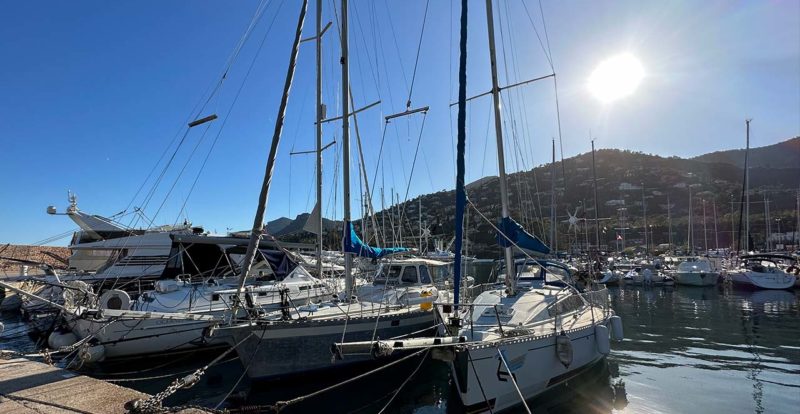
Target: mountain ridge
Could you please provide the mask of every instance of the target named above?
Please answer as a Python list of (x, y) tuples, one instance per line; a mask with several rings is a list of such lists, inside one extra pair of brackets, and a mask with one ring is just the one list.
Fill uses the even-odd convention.
[[(689, 188), (692, 192), (695, 239), (704, 242), (712, 219), (712, 213), (716, 213), (719, 233), (714, 242), (721, 246), (731, 246), (731, 233), (738, 234), (738, 208), (742, 190), (743, 169), (735, 164), (736, 159), (707, 154), (691, 158), (665, 157), (626, 150), (600, 149), (595, 153), (598, 182), (598, 217), (608, 219), (601, 222), (601, 246), (614, 247), (617, 228), (630, 227), (625, 237), (633, 244), (643, 242), (644, 211), (642, 201), (644, 197), (651, 242), (661, 244), (669, 241), (668, 221), (672, 223), (672, 243), (687, 239)], [(767, 198), (772, 219), (778, 218), (787, 223), (797, 222), (791, 216), (800, 182), (800, 164), (756, 162), (760, 157), (751, 156), (751, 228), (754, 241), (764, 243), (760, 233), (765, 233), (763, 198)], [(582, 229), (583, 238), (579, 241), (574, 231), (564, 221), (578, 206), (582, 207), (577, 217), (594, 219), (594, 207), (592, 168), (592, 153), (588, 152), (556, 162), (556, 211), (558, 219), (558, 245), (561, 250), (594, 238), (594, 230)], [(417, 209), (421, 198), (423, 223), (447, 243), (453, 237), (454, 189), (422, 195), (376, 214), (376, 221), (390, 239), (401, 232), (391, 230), (390, 224), (399, 222), (403, 215), (403, 245), (418, 245), (420, 215)], [(508, 175), (509, 198), (511, 215), (529, 231), (546, 240), (549, 233), (551, 166), (547, 164)], [(494, 222), (500, 214), (498, 176), (486, 176), (467, 185), (467, 196), (481, 214), (470, 211), (470, 223), (466, 226), (472, 252), (482, 255), (496, 255), (498, 251), (491, 224), (475, 217), (484, 216)], [(751, 150), (751, 154), (757, 153), (766, 154), (781, 148), (792, 157), (800, 154), (791, 152), (800, 139), (793, 138), (784, 142)], [(309, 235), (303, 231), (284, 236), (293, 241), (307, 241)], [(698, 223), (704, 202), (706, 209), (706, 233)], [(334, 246), (340, 237), (335, 231), (329, 238)], [(332, 226), (341, 230), (341, 222), (334, 222)], [(401, 244), (387, 240), (386, 245)], [(737, 150), (720, 152), (735, 154)], [(293, 226), (302, 228), (303, 222)]]

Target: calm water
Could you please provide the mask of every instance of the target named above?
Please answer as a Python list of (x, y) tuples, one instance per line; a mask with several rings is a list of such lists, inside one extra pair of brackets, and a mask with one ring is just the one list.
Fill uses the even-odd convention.
[[(758, 413), (795, 413), (800, 405), (800, 299), (797, 292), (779, 291), (742, 291), (719, 288), (694, 288), (678, 286), (673, 288), (612, 288), (611, 295), (613, 306), (623, 319), (626, 338), (622, 343), (612, 345), (612, 355), (579, 378), (528, 403), (535, 413), (695, 413), (699, 412)], [(417, 373), (390, 404), (387, 412), (412, 413), (459, 413), (458, 398), (453, 394), (447, 367), (436, 360), (412, 358), (405, 363), (289, 407), (285, 412), (378, 412), (387, 404), (397, 388), (418, 368)], [(153, 393), (162, 390), (174, 377), (158, 378), (141, 381), (126, 381), (133, 378), (162, 376), (170, 372), (191, 370), (214, 357), (207, 354), (190, 354), (185, 356), (132, 362), (94, 375), (104, 378), (122, 380), (120, 384)], [(278, 400), (287, 400), (346, 380), (348, 374), (251, 385), (245, 378), (231, 394), (229, 406), (270, 404)], [(238, 361), (232, 360), (210, 370), (201, 383), (170, 398), (166, 404), (197, 403), (213, 407), (226, 396), (243, 371)], [(0, 340), (0, 346), (20, 348), (32, 346), (27, 337)], [(16, 325), (12, 317), (5, 315), (6, 335), (13, 334)], [(158, 369), (141, 369), (158, 365), (166, 365)]]

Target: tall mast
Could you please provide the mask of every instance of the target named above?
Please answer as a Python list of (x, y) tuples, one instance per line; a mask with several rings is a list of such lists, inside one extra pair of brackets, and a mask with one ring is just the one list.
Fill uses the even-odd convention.
[(715, 245), (715, 250), (719, 250), (718, 237), (717, 217), (716, 204), (716, 199), (713, 199), (712, 202), (713, 213), (714, 219), (714, 225)]
[(706, 208), (706, 204), (705, 199), (702, 199), (703, 215), (703, 222), (704, 240), (704, 244), (706, 255), (708, 251), (708, 246), (707, 227)]
[(692, 220), (692, 203), (691, 184), (689, 184), (689, 218), (688, 225), (687, 246), (687, 250), (690, 254), (694, 254), (694, 248), (692, 238), (693, 233)]
[(796, 249), (798, 240), (800, 240), (800, 190), (798, 190), (796, 197), (796, 224), (795, 231), (793, 235), (793, 243)]
[(748, 160), (749, 152), (750, 130), (750, 125), (751, 119), (746, 119), (746, 147), (744, 167), (745, 171), (744, 174), (745, 178), (744, 182), (745, 188), (745, 233), (744, 237), (745, 241), (745, 252), (749, 252), (750, 248), (749, 241), (750, 233), (749, 229), (750, 225), (749, 220), (749, 171)]
[(556, 225), (556, 212), (555, 199), (556, 201), (555, 190), (556, 172), (555, 163), (555, 141), (553, 138), (552, 143), (552, 151), (551, 174), (551, 192), (550, 215), (550, 242), (557, 255), (558, 249)]
[(274, 166), (283, 126), (285, 114), (296, 65), (301, 35), (308, 1), (304, 0), (300, 11), (293, 45), (283, 91), (275, 124), (274, 130), (258, 204), (249, 241), (241, 271), (232, 317), (236, 315), (236, 309), (247, 278), (251, 270), (257, 248), (260, 242), (264, 229), (263, 219), (265, 213)]
[(672, 251), (673, 240), (671, 216), (671, 212), (670, 197), (668, 193), (667, 196), (667, 208), (668, 230), (668, 236), (669, 250)]
[(466, 128), (466, 74), (467, 52), (467, 34), (468, 0), (462, 0), (461, 5), (460, 38), (459, 77), (458, 102), (457, 129), (457, 143), (456, 190), (455, 228), (454, 267), (454, 303), (458, 304), (460, 299), (460, 284), (462, 272), (462, 251), (461, 247), (463, 235), (463, 217), (466, 200), (465, 191), (465, 154)]
[(793, 239), (793, 243), (796, 249), (797, 242), (800, 238), (800, 190), (798, 190), (796, 198), (796, 225)]
[(764, 211), (765, 211), (764, 215), (765, 225), (765, 247), (766, 251), (770, 251), (770, 235), (771, 231), (768, 201), (767, 198), (766, 192), (763, 192)]
[(420, 253), (421, 255), (424, 251), (423, 244), (423, 240), (422, 217), (422, 205), (421, 201), (422, 197), (421, 194), (418, 198), (418, 218), (419, 234), (419, 238)]
[(386, 238), (385, 221), (386, 211), (385, 206), (384, 189), (383, 185), (380, 190), (381, 198), (381, 234), (382, 242), (385, 247), (386, 244)]
[[(350, 148), (349, 125), (349, 67), (348, 44), (348, 5), (347, 0), (341, 0), (342, 17), (341, 26), (341, 46), (342, 110), (342, 120), (343, 130), (342, 134), (343, 148), (342, 158), (343, 170), (343, 213), (344, 231), (348, 232), (351, 219), (350, 192)], [(352, 268), (352, 255), (346, 251), (343, 243), (343, 250), (345, 262), (345, 299), (349, 302), (352, 295), (353, 283), (351, 268)]]
[[(486, 0), (486, 11), (490, 60), (491, 68), (493, 104), (497, 149), (500, 186), (501, 216), (505, 221), (509, 216), (509, 207), (503, 145), (500, 98), (499, 94), (500, 90), (498, 82), (493, 16), (492, 5), (492, 0)], [(512, 248), (510, 245), (504, 249), (506, 269), (506, 282), (508, 293), (513, 296), (516, 292), (515, 290), (516, 284), (516, 270), (514, 264)]]
[(317, 277), (322, 277), (323, 267), (322, 261), (323, 241), (322, 191), (322, 123), (323, 115), (321, 94), (322, 88), (322, 60), (321, 56), (322, 40), (321, 24), (322, 20), (322, 0), (317, 0), (316, 5), (316, 109), (316, 200), (319, 211), (316, 225), (318, 230), (317, 239)]
[(647, 218), (646, 213), (645, 192), (644, 183), (642, 183), (642, 202), (643, 212), (644, 234), (645, 252), (645, 256), (649, 256), (649, 248), (647, 234)]
[(735, 215), (735, 203), (732, 193), (730, 197), (731, 199), (731, 245), (730, 250), (731, 252), (735, 251), (736, 247), (736, 233), (734, 217)]
[(594, 189), (594, 201), (595, 235), (595, 239), (596, 247), (599, 253), (600, 248), (599, 235), (598, 203), (597, 190), (597, 181), (595, 161), (595, 153), (594, 140), (591, 140), (592, 152), (592, 169), (593, 173)]

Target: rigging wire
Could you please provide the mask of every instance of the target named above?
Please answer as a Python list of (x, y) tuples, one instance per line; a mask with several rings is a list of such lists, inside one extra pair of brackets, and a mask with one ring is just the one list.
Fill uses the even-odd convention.
[(426, 4), (424, 13), (423, 20), (418, 43), (415, 61), (413, 70), (411, 83), (409, 89), (408, 98), (406, 104), (406, 108), (409, 109), (411, 108), (411, 99), (416, 77), (422, 43), (428, 11), (430, 0), (426, 0)]
[[(162, 154), (136, 192), (126, 207), (124, 211), (130, 208), (158, 166), (164, 158), (180, 134), (180, 130), (185, 128), (185, 131), (168, 162), (164, 167), (143, 201), (145, 208), (149, 203), (166, 172), (186, 138), (191, 128), (184, 126), (187, 122), (197, 118), (204, 110), (213, 97), (220, 93), (228, 72), (237, 59), (243, 46), (252, 33), (253, 29), (270, 4), (266, 0), (262, 0), (256, 9), (245, 31), (240, 38), (231, 54), (226, 62), (225, 68), (222, 75), (213, 87), (209, 87), (210, 93), (207, 91), (208, 96), (204, 103), (200, 105), (201, 100), (193, 107), (186, 121), (177, 132), (175, 136), (164, 150)], [(130, 228), (134, 226), (138, 222), (138, 218), (131, 222)]]
[[(175, 224), (179, 221), (180, 217), (184, 212), (187, 203), (196, 186), (201, 175), (229, 119), (232, 112), (236, 105), (245, 85), (260, 54), (267, 38), (283, 5), (283, 0), (279, 5), (277, 10), (258, 46), (255, 54), (249, 65), (244, 77), (235, 94), (230, 106), (223, 119), (219, 129), (201, 165), (176, 217)], [(236, 56), (238, 57), (238, 51)]]

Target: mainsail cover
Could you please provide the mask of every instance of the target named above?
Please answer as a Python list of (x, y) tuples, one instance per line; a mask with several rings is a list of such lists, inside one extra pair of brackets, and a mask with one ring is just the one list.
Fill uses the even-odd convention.
[(502, 233), (497, 233), (497, 240), (499, 245), (504, 248), (509, 247), (518, 247), (522, 249), (536, 253), (545, 254), (550, 254), (550, 248), (539, 239), (525, 231), (522, 226), (509, 217), (505, 217), (498, 225)]
[(260, 249), (259, 251), (263, 256), (269, 265), (275, 276), (276, 280), (282, 280), (292, 272), (298, 265), (289, 255), (282, 251)]
[(390, 255), (409, 251), (410, 249), (402, 247), (383, 248), (373, 247), (366, 244), (360, 239), (356, 233), (354, 226), (352, 222), (347, 222), (345, 227), (344, 242), (344, 248), (345, 252), (355, 254), (361, 257), (366, 257), (374, 259), (378, 259)]

